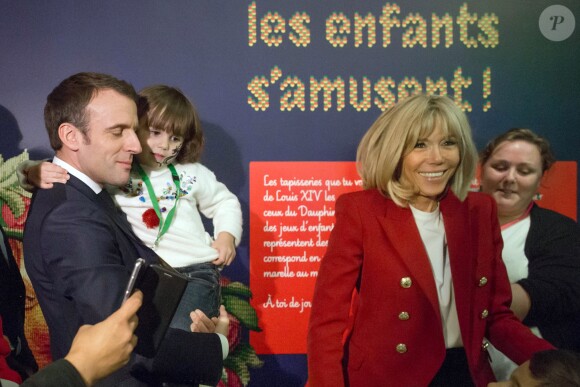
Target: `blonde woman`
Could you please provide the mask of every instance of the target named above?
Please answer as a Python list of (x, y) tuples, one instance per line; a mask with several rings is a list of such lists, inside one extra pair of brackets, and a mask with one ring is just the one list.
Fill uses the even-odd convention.
[(494, 379), (487, 357), (485, 336), (517, 363), (524, 363), (536, 351), (553, 348), (550, 344), (534, 336), (510, 311), (511, 292), (501, 254), (502, 245), (495, 203), (488, 195), (467, 192), (477, 164), (477, 153), (471, 137), (471, 129), (463, 112), (448, 97), (417, 95), (400, 102), (380, 116), (364, 136), (357, 150), (357, 164), (365, 190), (340, 196), (336, 204), (336, 221), (316, 284), (308, 335), (309, 386), (371, 386), (388, 385), (419, 386), (485, 386)]

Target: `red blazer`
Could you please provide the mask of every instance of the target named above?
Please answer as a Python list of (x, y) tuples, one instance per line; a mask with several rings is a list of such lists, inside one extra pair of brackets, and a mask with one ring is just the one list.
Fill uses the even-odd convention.
[[(322, 261), (315, 289), (308, 335), (309, 386), (382, 386), (386, 385), (427, 386), (438, 371), (445, 357), (445, 347), (437, 293), (430, 263), (410, 209), (400, 207), (373, 189), (342, 195), (336, 203), (336, 221), (325, 256)], [(463, 203), (450, 191), (440, 203), (445, 228), (461, 335), (473, 379), (478, 386), (485, 386), (494, 379), (483, 343), (485, 337), (517, 363), (525, 362), (535, 351), (553, 348), (550, 344), (534, 336), (510, 311), (511, 291), (505, 268), (501, 259), (502, 242), (495, 204), (490, 196), (472, 192)], [(358, 289), (358, 296), (350, 307), (353, 289)]]

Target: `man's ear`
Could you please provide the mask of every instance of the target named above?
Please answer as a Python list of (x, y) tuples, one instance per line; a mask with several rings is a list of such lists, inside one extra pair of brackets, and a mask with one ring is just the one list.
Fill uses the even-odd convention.
[(77, 127), (70, 123), (63, 123), (59, 126), (58, 131), (59, 137), (64, 147), (66, 147), (73, 151), (77, 151), (83, 139), (83, 135)]

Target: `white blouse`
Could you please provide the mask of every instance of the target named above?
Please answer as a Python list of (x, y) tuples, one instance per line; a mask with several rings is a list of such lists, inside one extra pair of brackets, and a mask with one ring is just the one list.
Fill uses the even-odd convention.
[(510, 283), (514, 283), (528, 276), (528, 261), (524, 251), (525, 243), (530, 227), (530, 220), (529, 216), (520, 221), (502, 230), (501, 232), (504, 245), (502, 252), (502, 258), (507, 270)]
[(424, 212), (410, 206), (412, 212), (422, 240), (430, 261), (436, 285), (442, 322), (442, 327), (446, 348), (454, 348), (463, 346), (456, 307), (454, 293), (451, 270), (448, 255), (448, 249), (446, 241), (444, 223), (439, 207), (433, 212)]

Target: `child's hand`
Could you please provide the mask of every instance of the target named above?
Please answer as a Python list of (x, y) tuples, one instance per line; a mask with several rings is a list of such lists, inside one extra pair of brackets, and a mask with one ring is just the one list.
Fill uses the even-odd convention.
[(63, 168), (50, 162), (42, 162), (42, 163), (30, 167), (24, 171), (28, 182), (38, 188), (47, 189), (52, 188), (54, 183), (60, 183), (64, 184), (68, 181), (70, 177), (67, 171)]
[(236, 255), (235, 244), (234, 237), (230, 233), (226, 232), (220, 232), (217, 237), (215, 241), (212, 243), (212, 247), (218, 251), (219, 255), (213, 262), (216, 266), (229, 266), (233, 261)]

